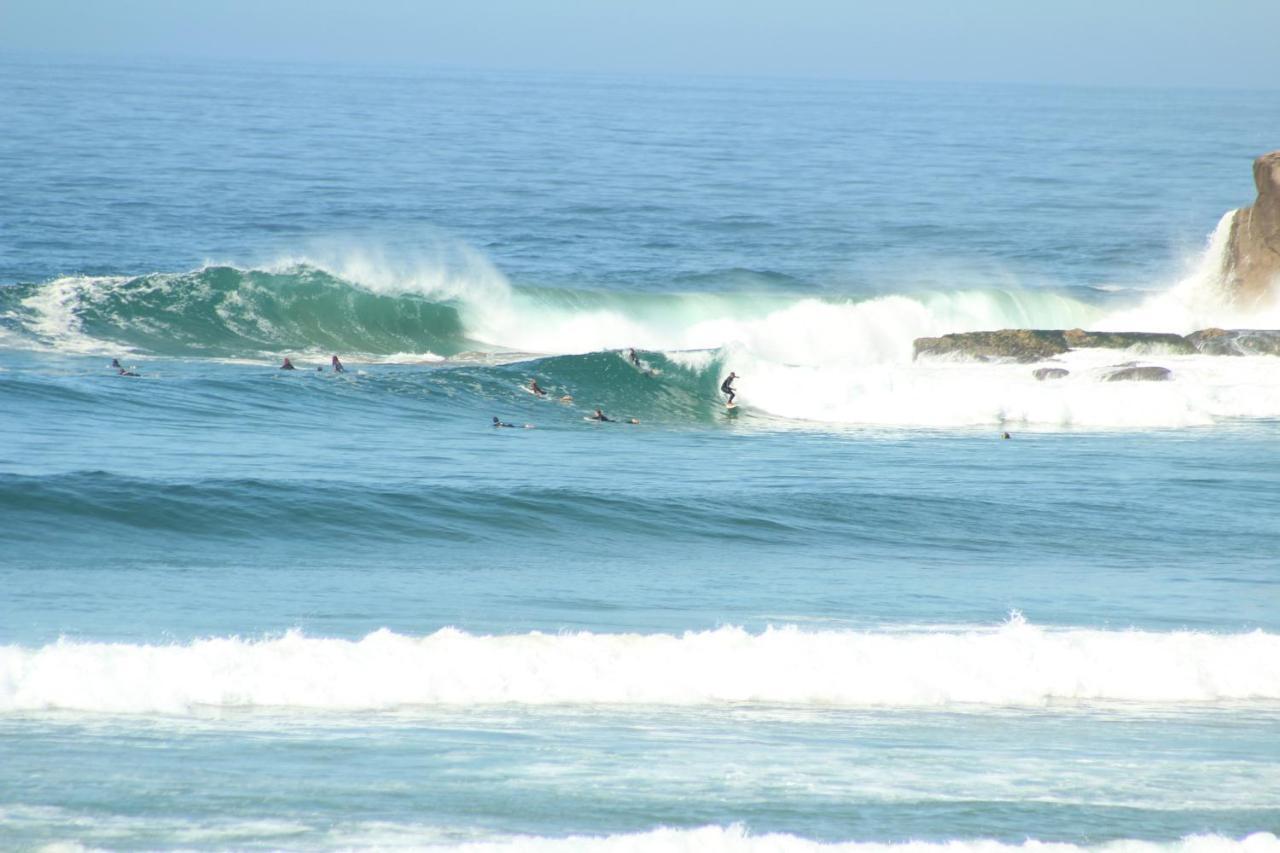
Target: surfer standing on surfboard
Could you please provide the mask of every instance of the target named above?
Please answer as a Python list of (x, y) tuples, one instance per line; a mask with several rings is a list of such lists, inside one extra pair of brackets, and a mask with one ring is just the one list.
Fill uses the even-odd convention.
[(540, 387), (535, 379), (531, 379), (529, 386), (530, 391), (537, 396), (541, 397), (546, 395), (546, 392)]
[(732, 385), (733, 381), (737, 378), (736, 373), (732, 372), (723, 382), (720, 387), (721, 392), (728, 395), (727, 405), (732, 406), (734, 403), (735, 391)]

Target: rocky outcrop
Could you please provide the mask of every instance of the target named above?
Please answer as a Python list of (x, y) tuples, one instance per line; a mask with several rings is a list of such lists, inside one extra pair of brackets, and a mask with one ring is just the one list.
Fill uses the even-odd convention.
[(1171, 371), (1166, 368), (1158, 366), (1130, 365), (1119, 365), (1104, 374), (1104, 380), (1109, 382), (1122, 381), (1167, 381), (1172, 378)]
[(1280, 330), (1226, 330), (1213, 328), (1199, 331), (1186, 336), (1164, 333), (1128, 332), (1087, 332), (1081, 329), (1061, 330), (1008, 330), (950, 334), (939, 337), (917, 338), (914, 343), (915, 356), (960, 356), (984, 361), (1001, 360), (1027, 363), (1043, 360), (1078, 348), (1104, 348), (1170, 354), (1245, 355), (1280, 355)]
[(1226, 330), (1214, 328), (1198, 331), (1186, 337), (1200, 354), (1238, 356), (1245, 355), (1280, 355), (1280, 331), (1270, 330)]
[(1227, 288), (1244, 304), (1255, 304), (1274, 301), (1280, 291), (1280, 151), (1274, 151), (1255, 159), (1253, 168), (1257, 197), (1253, 205), (1236, 211), (1232, 222), (1224, 260), (1224, 277)]
[(1064, 378), (1069, 375), (1069, 371), (1064, 368), (1054, 368), (1040, 368), (1033, 371), (1033, 375), (1037, 380), (1042, 381)]
[(1167, 333), (1122, 332), (1124, 333), (1088, 332), (1077, 328), (1063, 332), (1063, 336), (1070, 348), (1090, 348), (1159, 350), (1171, 353), (1190, 354), (1196, 352), (1195, 346), (1186, 338), (1180, 335)]
[(1197, 349), (1186, 337), (1174, 334), (1135, 332), (1106, 333), (1088, 332), (1079, 329), (1065, 330), (1033, 330), (1022, 329), (950, 334), (935, 338), (919, 338), (914, 341), (914, 356), (958, 355), (979, 360), (1007, 360), (1029, 363), (1059, 355), (1075, 348), (1097, 348), (1155, 350), (1180, 354), (1194, 353)]
[(960, 355), (980, 360), (1011, 360), (1029, 363), (1065, 353), (1068, 347), (1061, 331), (1013, 329), (996, 331), (949, 334), (936, 338), (919, 338), (914, 341), (914, 356)]

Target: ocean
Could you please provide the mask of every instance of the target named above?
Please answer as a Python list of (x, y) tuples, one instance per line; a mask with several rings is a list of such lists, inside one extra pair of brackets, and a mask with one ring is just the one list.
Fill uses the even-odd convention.
[[(1280, 356), (1079, 349), (1060, 356), (1065, 379), (1038, 382), (1029, 364), (912, 357), (915, 338), (1006, 327), (1188, 333), (1203, 328), (1280, 329), (1280, 310), (1234, 302), (1218, 280), (1229, 211), (1252, 202), (1251, 159), (1276, 146), (1280, 99), (1257, 92), (468, 72), (369, 66), (4, 61), (0, 68), (0, 849), (15, 850), (821, 851), (946, 853), (1273, 853), (1280, 842)], [(1105, 382), (1107, 371), (1132, 361), (1171, 369), (1171, 382)], [(740, 407), (728, 412), (718, 386), (733, 371)]]

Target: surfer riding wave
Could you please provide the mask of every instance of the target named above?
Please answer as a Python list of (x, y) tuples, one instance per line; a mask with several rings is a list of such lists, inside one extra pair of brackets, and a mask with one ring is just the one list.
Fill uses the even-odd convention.
[(720, 391), (728, 396), (726, 405), (731, 407), (733, 406), (736, 393), (732, 385), (733, 381), (737, 378), (736, 373), (732, 372), (722, 383), (720, 387)]

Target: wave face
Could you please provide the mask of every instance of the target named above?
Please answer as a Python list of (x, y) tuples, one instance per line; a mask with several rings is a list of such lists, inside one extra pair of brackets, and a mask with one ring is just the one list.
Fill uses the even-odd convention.
[(65, 640), (39, 648), (0, 647), (0, 709), (7, 712), (56, 709), (121, 713), (186, 713), (198, 707), (281, 707), (321, 710), (393, 709), (410, 706), (520, 704), (693, 705), (743, 703), (861, 707), (1039, 706), (1057, 702), (1205, 703), (1280, 699), (1280, 637), (1262, 632), (1229, 635), (1041, 629), (1016, 618), (999, 629), (902, 633), (808, 632), (788, 627), (752, 634), (735, 627), (678, 635), (593, 634), (477, 636), (450, 628), (419, 638), (379, 630), (358, 641), (306, 637), (295, 630), (275, 639), (216, 638), (169, 646), (91, 643)]
[(260, 357), (266, 354), (323, 351), (387, 354), (402, 352), (453, 354), (465, 348), (465, 337), (456, 307), (412, 294), (386, 294), (354, 286), (320, 269), (302, 266), (283, 271), (245, 270), (229, 267), (211, 267), (184, 274), (153, 274), (135, 278), (64, 278), (47, 284), (0, 289), (0, 304), (24, 331), (57, 350), (77, 352), (112, 352), (124, 349), (141, 353), (168, 356)]
[(909, 361), (914, 336), (992, 327), (1080, 325), (1098, 317), (1099, 309), (1060, 294), (993, 290), (864, 299), (781, 295), (773, 293), (634, 293), (556, 288), (514, 288), (496, 273), (459, 280), (440, 274), (387, 272), (380, 267), (299, 263), (269, 270), (214, 266), (187, 273), (155, 273), (138, 277), (74, 277), (41, 284), (0, 288), (0, 307), (10, 329), (60, 351), (110, 353), (124, 349), (147, 355), (242, 358), (304, 352), (386, 356), (454, 355), (469, 350), (569, 355), (631, 346), (653, 350), (709, 350), (738, 343), (775, 359), (817, 363), (853, 357), (862, 362)]

